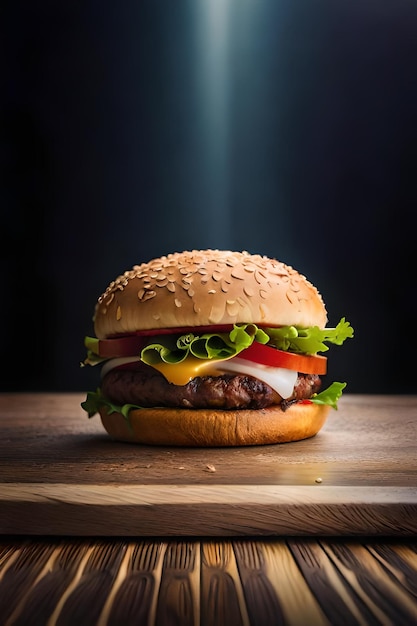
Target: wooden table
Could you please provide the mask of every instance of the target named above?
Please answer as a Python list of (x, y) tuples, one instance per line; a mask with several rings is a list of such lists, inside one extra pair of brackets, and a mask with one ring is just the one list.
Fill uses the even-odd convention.
[(315, 438), (292, 444), (230, 449), (197, 449), (155, 448), (114, 442), (105, 434), (97, 417), (88, 420), (80, 407), (82, 394), (1, 394), (0, 405), (0, 624), (233, 624), (392, 624), (417, 625), (417, 396), (343, 396), (338, 412), (332, 412), (323, 430)]

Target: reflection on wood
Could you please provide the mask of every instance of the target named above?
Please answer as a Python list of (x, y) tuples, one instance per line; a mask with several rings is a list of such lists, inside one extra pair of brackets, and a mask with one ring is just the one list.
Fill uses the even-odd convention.
[(290, 549), (306, 581), (314, 595), (318, 600), (324, 613), (331, 622), (341, 626), (353, 624), (360, 626), (366, 626), (374, 621), (372, 615), (360, 598), (354, 597), (351, 589), (338, 570), (333, 564), (320, 543), (307, 540), (301, 543), (293, 541), (288, 542)]
[[(403, 624), (417, 624), (417, 608), (416, 601), (390, 575), (379, 561), (373, 557), (369, 549), (365, 546), (353, 543), (346, 545), (340, 543), (330, 542), (325, 549), (330, 558), (363, 602), (382, 623)], [(375, 585), (376, 579), (379, 585)]]
[(260, 543), (237, 541), (234, 546), (237, 562), (247, 604), (251, 624), (272, 624), (279, 626), (286, 623), (284, 617), (280, 603), (266, 572), (264, 552)]
[[(56, 619), (57, 626), (82, 624), (85, 620), (92, 624), (97, 623), (104, 602), (110, 592), (123, 556), (125, 546), (119, 542), (107, 543), (98, 542), (91, 552), (83, 570), (82, 576), (77, 585), (68, 597)], [(91, 602), (91, 598), (97, 598), (97, 602)]]
[(202, 626), (215, 626), (219, 624), (227, 624), (239, 626), (245, 626), (249, 623), (242, 589), (231, 543), (213, 541), (202, 544), (202, 570), (201, 574), (202, 582)]
[[(417, 600), (417, 560), (415, 556), (417, 551), (414, 545), (414, 551), (404, 546), (393, 546), (376, 544), (367, 546), (372, 555), (376, 557), (382, 564), (386, 571), (392, 575), (410, 596)], [(403, 558), (403, 551), (407, 550), (408, 558)]]
[(107, 600), (101, 616), (100, 625), (117, 626), (121, 624), (126, 626), (140, 624), (154, 624), (156, 607), (162, 568), (162, 564), (165, 547), (161, 542), (141, 542), (137, 544), (131, 542), (126, 550), (125, 563), (123, 563), (113, 589)]
[(3, 566), (4, 572), (1, 576), (0, 585), (0, 616), (3, 621), (14, 617), (23, 607), (16, 602), (16, 598), (21, 598), (30, 596), (32, 588), (37, 586), (42, 579), (41, 574), (43, 572), (45, 564), (54, 552), (54, 543), (47, 546), (40, 544), (31, 545), (29, 549), (25, 544), (15, 559), (11, 558), (10, 564), (6, 559)]
[(194, 626), (198, 625), (199, 579), (199, 548), (198, 544), (182, 542), (168, 544), (165, 554), (158, 600), (156, 619), (156, 623), (171, 626), (182, 624), (186, 626)]
[(82, 539), (60, 540), (56, 542), (10, 540), (4, 538), (0, 543), (0, 623), (5, 626), (35, 624), (54, 626), (65, 624), (89, 626), (144, 625), (260, 626), (267, 624), (290, 626), (307, 623), (315, 626), (389, 624), (395, 626), (417, 624), (417, 544), (413, 541), (394, 542), (317, 540), (312, 539), (207, 541), (102, 541)]
[(264, 545), (266, 571), (281, 605), (285, 619), (285, 624), (314, 624), (314, 626), (330, 626), (325, 618), (318, 603), (304, 577), (300, 575), (300, 571), (294, 559), (288, 546), (285, 542), (272, 542)]

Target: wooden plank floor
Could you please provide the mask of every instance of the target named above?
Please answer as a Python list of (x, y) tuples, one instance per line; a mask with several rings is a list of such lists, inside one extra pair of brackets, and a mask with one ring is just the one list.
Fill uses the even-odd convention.
[(0, 539), (0, 623), (5, 626), (70, 625), (89, 626), (166, 625), (215, 626), (288, 625), (292, 626), (369, 625), (411, 626), (417, 623), (417, 541), (329, 539), (231, 540), (102, 540), (81, 538), (41, 539), (24, 539), (4, 537)]

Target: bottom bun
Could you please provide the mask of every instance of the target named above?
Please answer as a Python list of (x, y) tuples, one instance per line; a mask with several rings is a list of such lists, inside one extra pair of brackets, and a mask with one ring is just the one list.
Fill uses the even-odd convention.
[(101, 420), (105, 429), (111, 437), (117, 440), (142, 444), (196, 447), (212, 447), (257, 445), (283, 443), (305, 439), (316, 435), (325, 422), (330, 406), (310, 403), (295, 403), (283, 411), (278, 405), (256, 410), (235, 410), (152, 408), (134, 409), (129, 412), (129, 421), (119, 413), (108, 414), (105, 408), (100, 409)]

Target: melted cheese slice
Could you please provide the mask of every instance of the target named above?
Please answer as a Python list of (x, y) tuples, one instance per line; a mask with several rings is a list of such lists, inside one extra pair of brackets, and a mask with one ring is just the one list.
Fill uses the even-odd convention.
[[(289, 369), (272, 367), (247, 361), (238, 357), (218, 360), (202, 360), (190, 355), (185, 361), (175, 364), (170, 364), (162, 362), (152, 366), (162, 374), (169, 382), (180, 386), (185, 385), (193, 378), (200, 376), (217, 376), (227, 372), (232, 372), (238, 374), (246, 374), (264, 382), (277, 392), (284, 400), (292, 395), (298, 375), (298, 372)], [(139, 357), (112, 358), (103, 365), (101, 374), (102, 378), (112, 369), (119, 366), (140, 361)]]
[[(161, 373), (171, 383), (181, 386), (187, 384), (191, 379), (199, 376), (218, 375), (221, 371), (218, 366), (226, 360), (218, 360), (213, 359), (209, 360), (202, 360), (192, 356), (188, 356), (182, 363), (170, 364), (163, 362), (158, 363), (152, 366)], [(140, 362), (140, 357), (123, 357), (111, 359), (103, 365), (101, 375), (102, 378), (113, 368), (130, 363)]]

